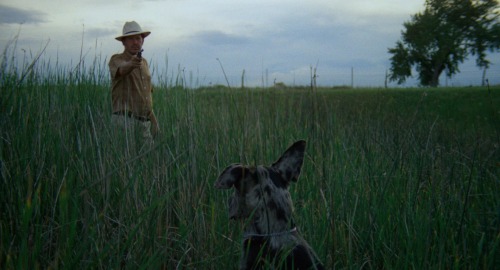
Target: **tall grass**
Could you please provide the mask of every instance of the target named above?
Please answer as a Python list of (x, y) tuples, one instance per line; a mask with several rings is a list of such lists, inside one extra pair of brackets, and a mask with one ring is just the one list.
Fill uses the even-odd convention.
[[(407, 269), (494, 268), (500, 264), (500, 237), (499, 122), (500, 87), (492, 87), (490, 94), (484, 88), (442, 89), (317, 89), (258, 89), (230, 90), (219, 88), (201, 88), (194, 91), (171, 84), (156, 88), (154, 107), (163, 130), (153, 149), (145, 153), (126, 155), (123, 143), (110, 127), (110, 91), (105, 76), (105, 58), (89, 66), (63, 68), (39, 61), (32, 66), (14, 66), (4, 51), (0, 98), (1, 139), (0, 144), (1, 177), (0, 268), (5, 269), (69, 268), (98, 268), (235, 269), (240, 254), (241, 234), (239, 226), (229, 221), (226, 210), (227, 192), (215, 191), (212, 186), (219, 172), (230, 163), (267, 164), (272, 162), (296, 139), (308, 140), (307, 155), (300, 181), (292, 187), (296, 220), (301, 232), (314, 248), (327, 267), (352, 269), (367, 268)], [(26, 71), (30, 76), (20, 81)]]

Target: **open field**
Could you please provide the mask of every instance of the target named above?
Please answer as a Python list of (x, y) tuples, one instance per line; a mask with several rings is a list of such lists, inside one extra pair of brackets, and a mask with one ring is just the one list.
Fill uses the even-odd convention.
[(142, 155), (123, 156), (124, 147), (109, 128), (111, 106), (108, 84), (90, 79), (76, 81), (55, 76), (43, 80), (27, 76), (22, 84), (2, 73), (0, 99), (0, 166), (1, 174), (0, 269), (64, 268), (69, 269), (165, 268), (170, 269), (236, 269), (239, 260), (241, 231), (238, 224), (229, 221), (225, 203), (230, 192), (215, 191), (213, 184), (220, 171), (231, 163), (270, 164), (295, 140), (307, 139), (306, 158), (301, 178), (291, 189), (296, 208), (295, 219), (300, 230), (329, 269), (385, 268), (390, 269), (492, 269), (500, 266), (500, 87), (424, 89), (256, 89), (236, 90), (211, 88), (194, 90), (172, 87), (159, 87), (154, 94), (155, 108), (162, 130), (154, 149)]

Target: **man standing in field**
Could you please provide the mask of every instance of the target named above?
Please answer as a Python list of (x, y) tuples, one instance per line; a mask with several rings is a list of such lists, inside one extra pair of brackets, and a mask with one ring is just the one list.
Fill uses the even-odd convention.
[(136, 148), (136, 143), (140, 151), (147, 148), (153, 144), (153, 138), (159, 133), (159, 127), (152, 106), (152, 94), (153, 90), (149, 68), (146, 59), (142, 58), (142, 48), (145, 38), (152, 32), (143, 30), (136, 21), (125, 22), (121, 36), (116, 37), (116, 40), (121, 41), (124, 47), (123, 53), (114, 55), (110, 58), (109, 67), (112, 83), (111, 93), (113, 114), (112, 117), (112, 122), (116, 130), (123, 131), (126, 136), (127, 147)]

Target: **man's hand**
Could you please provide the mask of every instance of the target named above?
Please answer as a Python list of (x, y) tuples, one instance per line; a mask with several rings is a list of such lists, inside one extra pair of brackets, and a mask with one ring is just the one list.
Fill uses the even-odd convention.
[(139, 68), (141, 67), (142, 63), (142, 57), (140, 58), (136, 56), (133, 56), (131, 60), (128, 62), (132, 68), (132, 69)]
[(155, 138), (159, 135), (160, 129), (155, 115), (152, 111), (149, 117), (151, 122), (151, 133), (154, 139)]
[(124, 76), (128, 74), (134, 70), (134, 69), (139, 68), (142, 66), (142, 58), (136, 57), (138, 56), (133, 56), (131, 60), (124, 63), (118, 68), (118, 75), (120, 76)]

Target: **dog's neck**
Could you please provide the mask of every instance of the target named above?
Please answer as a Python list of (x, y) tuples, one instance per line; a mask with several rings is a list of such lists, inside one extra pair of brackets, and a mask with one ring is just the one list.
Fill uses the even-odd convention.
[(269, 222), (262, 222), (263, 220), (259, 221), (255, 220), (251, 222), (246, 226), (244, 234), (244, 238), (255, 237), (272, 237), (283, 236), (292, 233), (296, 232), (297, 230), (296, 226), (292, 218), (290, 218), (290, 221), (286, 223), (282, 222), (274, 222), (273, 224), (269, 224)]
[(248, 232), (249, 233), (244, 233), (243, 237), (244, 241), (245, 239), (254, 238), (267, 238), (283, 236), (297, 232), (297, 227), (293, 227), (292, 229), (285, 231), (273, 233), (263, 234), (252, 233)]
[(256, 245), (260, 247), (259, 250), (264, 245), (268, 245), (272, 249), (280, 249), (286, 243), (294, 242), (294, 239), (296, 239), (298, 234), (297, 228), (293, 223), (288, 225), (292, 226), (280, 231), (276, 231), (264, 233), (259, 231), (257, 225), (250, 229), (248, 225), (247, 229), (244, 233), (242, 238), (244, 245)]

